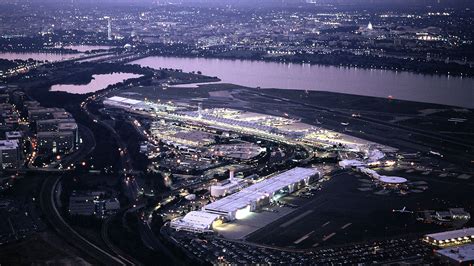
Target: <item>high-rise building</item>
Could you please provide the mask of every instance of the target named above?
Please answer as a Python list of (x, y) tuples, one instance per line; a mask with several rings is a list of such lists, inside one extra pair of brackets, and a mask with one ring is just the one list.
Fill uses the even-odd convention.
[(14, 168), (18, 168), (20, 164), (21, 152), (21, 148), (19, 144), (18, 140), (0, 140), (0, 169)]
[(73, 150), (75, 143), (75, 137), (73, 132), (68, 131), (66, 132), (40, 132), (37, 134), (38, 152), (41, 154), (65, 154), (70, 152)]
[(65, 111), (65, 110), (61, 108), (46, 108), (40, 107), (30, 110), (30, 108), (29, 107), (28, 113), (28, 117), (30, 122), (35, 122), (38, 120), (42, 120), (53, 119), (55, 118), (54, 113), (66, 112)]

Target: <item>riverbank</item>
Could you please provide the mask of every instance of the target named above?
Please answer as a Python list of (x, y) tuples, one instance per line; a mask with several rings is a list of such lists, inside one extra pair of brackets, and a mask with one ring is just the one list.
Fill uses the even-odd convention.
[(166, 68), (180, 69), (185, 72), (199, 71), (208, 76), (217, 76), (224, 83), (229, 83), (256, 88), (272, 88), (314, 91), (325, 91), (350, 94), (439, 104), (474, 108), (474, 97), (472, 87), (474, 83), (474, 79), (470, 78), (436, 76), (415, 74), (407, 72), (398, 72), (387, 70), (368, 70), (362, 69), (304, 64), (282, 63), (244, 60), (216, 59), (189, 57), (178, 57), (150, 56), (130, 63), (157, 69)]
[(406, 59), (385, 56), (365, 54), (358, 55), (348, 52), (317, 53), (301, 52), (289, 54), (273, 55), (269, 54), (265, 51), (244, 49), (240, 50), (232, 50), (223, 52), (218, 49), (195, 50), (185, 46), (155, 44), (145, 47), (141, 47), (141, 49), (151, 49), (151, 55), (160, 56), (187, 57), (206, 58), (227, 59), (250, 60), (267, 62), (292, 63), (331, 66), (339, 66), (352, 68), (403, 71), (419, 74), (424, 74), (446, 76), (474, 77), (474, 68), (467, 64), (463, 65), (451, 62), (447, 63), (443, 61), (428, 61), (423, 58), (418, 58), (407, 56)]

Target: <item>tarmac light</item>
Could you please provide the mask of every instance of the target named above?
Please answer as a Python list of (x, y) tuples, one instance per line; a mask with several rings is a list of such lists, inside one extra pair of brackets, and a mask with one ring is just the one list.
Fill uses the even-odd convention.
[(250, 215), (250, 205), (248, 205), (244, 208), (240, 209), (236, 211), (235, 217), (237, 220), (246, 218), (247, 217)]

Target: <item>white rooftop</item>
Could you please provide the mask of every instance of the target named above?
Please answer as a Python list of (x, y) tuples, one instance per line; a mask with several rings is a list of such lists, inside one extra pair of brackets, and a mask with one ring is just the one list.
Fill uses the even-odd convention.
[(118, 96), (114, 96), (107, 99), (108, 100), (123, 103), (133, 105), (141, 103), (142, 101), (126, 98)]
[(9, 131), (5, 133), (7, 139), (12, 138), (17, 138), (22, 137), (22, 132), (18, 131)]
[(232, 179), (227, 179), (221, 182), (211, 186), (212, 187), (226, 189), (228, 189), (246, 182), (244, 181), (246, 180), (238, 178), (234, 178)]
[(75, 123), (60, 123), (58, 126), (59, 129), (64, 130), (68, 130), (77, 129), (78, 127), (79, 126)]
[(365, 164), (364, 162), (357, 160), (353, 160), (345, 159), (347, 160), (342, 160), (339, 162), (339, 166), (346, 168), (347, 167), (353, 167), (364, 166)]
[(450, 239), (461, 238), (467, 236), (473, 238), (474, 236), (474, 227), (470, 227), (470, 228), (459, 229), (459, 230), (448, 231), (426, 235), (426, 237), (432, 238), (432, 239), (440, 241), (441, 240), (446, 240)]
[(262, 198), (267, 197), (283, 188), (317, 174), (319, 170), (308, 168), (297, 167), (267, 179), (243, 189), (237, 193), (233, 194), (209, 204), (203, 207), (203, 209), (216, 210), (224, 212), (232, 212), (244, 208), (251, 203), (257, 201)]
[(467, 244), (469, 245), (465, 245), (456, 247), (452, 247), (439, 250), (436, 251), (436, 253), (440, 254), (447, 257), (459, 262), (470, 261), (474, 260), (474, 244)]
[(407, 179), (402, 177), (390, 176), (381, 176), (379, 180), (382, 182), (390, 184), (401, 184), (407, 182)]
[(192, 211), (188, 213), (183, 217), (179, 219), (172, 221), (173, 224), (178, 227), (191, 227), (195, 229), (202, 230), (209, 229), (213, 222), (219, 218), (219, 215), (213, 214), (207, 212), (201, 211)]
[(0, 150), (6, 150), (17, 149), (19, 144), (18, 145), (18, 140), (0, 140)]

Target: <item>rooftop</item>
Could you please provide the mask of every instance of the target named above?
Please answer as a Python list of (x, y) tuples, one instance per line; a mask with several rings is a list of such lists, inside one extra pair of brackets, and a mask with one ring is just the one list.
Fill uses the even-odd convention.
[(265, 180), (243, 189), (236, 193), (221, 199), (209, 204), (204, 207), (205, 209), (220, 210), (218, 211), (232, 212), (236, 210), (244, 208), (252, 202), (256, 202), (262, 198), (269, 196), (283, 188), (317, 174), (319, 170), (308, 168), (297, 167), (269, 178)]
[(141, 103), (142, 101), (126, 98), (118, 96), (114, 96), (109, 98), (106, 100), (113, 101), (128, 104), (133, 105)]
[(191, 227), (198, 230), (204, 230), (210, 228), (213, 222), (219, 218), (219, 215), (213, 214), (207, 212), (201, 211), (192, 211), (188, 213), (182, 218), (178, 219), (177, 219), (171, 222), (173, 226), (180, 227)]
[(77, 124), (75, 123), (60, 123), (58, 126), (59, 129), (62, 130), (74, 130), (78, 128)]
[(448, 231), (426, 235), (426, 237), (428, 237), (438, 241), (452, 239), (467, 237), (469, 237), (473, 238), (474, 236), (474, 227), (470, 227), (470, 228), (459, 229), (459, 230)]
[(23, 136), (21, 135), (23, 135), (21, 131), (9, 131), (5, 133), (7, 139), (14, 138), (19, 138)]
[(407, 182), (407, 179), (402, 177), (390, 176), (381, 176), (380, 179), (381, 182), (389, 184), (401, 184)]
[(453, 260), (455, 260), (459, 262), (472, 261), (474, 260), (474, 244), (467, 244), (469, 245), (465, 245), (456, 247), (447, 248), (435, 251), (439, 254), (445, 256)]
[(63, 131), (59, 132), (38, 132), (37, 135), (38, 138), (43, 137), (54, 137), (69, 136), (73, 136), (73, 133), (69, 131)]
[(16, 140), (0, 140), (0, 150), (6, 150), (17, 149), (18, 147), (18, 141)]

